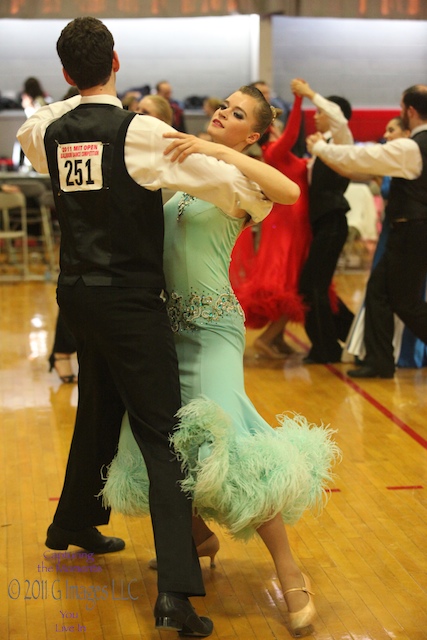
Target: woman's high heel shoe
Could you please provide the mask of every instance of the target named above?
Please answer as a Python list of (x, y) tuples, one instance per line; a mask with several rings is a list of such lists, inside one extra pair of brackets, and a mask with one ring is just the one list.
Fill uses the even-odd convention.
[[(77, 377), (73, 373), (64, 375), (63, 371), (61, 371), (61, 365), (57, 365), (58, 362), (67, 360), (70, 364), (70, 356), (56, 356), (53, 352), (49, 358), (50, 370), (49, 368), (50, 373), (54, 368), (57, 373), (61, 381), (66, 384), (71, 384), (77, 382)], [(66, 370), (71, 370), (71, 364)]]
[(220, 547), (219, 540), (214, 532), (205, 541), (199, 544), (196, 548), (198, 557), (210, 557), (210, 567), (215, 569), (215, 557)]
[(287, 356), (293, 355), (297, 353), (283, 338), (280, 334), (274, 339), (273, 339), (271, 343), (275, 349), (281, 353)]
[[(220, 547), (219, 539), (217, 537), (215, 533), (212, 533), (205, 541), (199, 544), (196, 548), (198, 557), (210, 557), (210, 567), (215, 569), (215, 557)], [(152, 569), (157, 570), (157, 558), (154, 558), (149, 561), (148, 566)]]
[(254, 342), (254, 347), (257, 353), (262, 356), (266, 357), (270, 359), (285, 359), (287, 354), (285, 354), (279, 351), (275, 345), (269, 344), (265, 342), (258, 337)]
[(311, 590), (311, 585), (308, 577), (304, 574), (302, 574), (304, 585), (303, 587), (292, 588), (285, 591), (284, 596), (290, 592), (301, 591), (305, 592), (309, 598), (307, 603), (301, 610), (294, 612), (289, 612), (289, 618), (290, 626), (295, 637), (301, 636), (306, 628), (310, 626), (316, 614), (316, 612), (312, 597), (314, 594)]

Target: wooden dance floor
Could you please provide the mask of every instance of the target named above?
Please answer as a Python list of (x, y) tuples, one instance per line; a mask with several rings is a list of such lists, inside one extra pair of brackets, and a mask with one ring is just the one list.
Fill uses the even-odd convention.
[[(251, 346), (256, 333), (249, 331), (245, 361), (248, 394), (262, 415), (274, 425), (275, 415), (286, 410), (302, 413), (312, 422), (332, 425), (343, 454), (322, 515), (308, 513), (288, 532), (299, 566), (311, 577), (318, 614), (310, 637), (319, 640), (427, 640), (427, 370), (400, 369), (393, 380), (361, 380), (356, 383), (345, 376), (350, 364), (302, 366), (300, 354), (280, 363), (256, 357)], [(0, 283), (0, 445), (1, 467), (0, 498), (1, 519), (0, 602), (0, 640), (21, 640), (141, 640), (178, 639), (177, 632), (156, 632), (152, 612), (156, 596), (156, 573), (146, 565), (154, 553), (150, 521), (113, 515), (109, 526), (101, 530), (126, 539), (125, 551), (93, 558), (68, 558), (58, 563), (44, 545), (46, 529), (50, 523), (60, 494), (77, 403), (77, 385), (61, 385), (55, 372), (48, 373), (47, 358), (52, 344), (56, 315), (55, 286), (50, 282)], [(212, 526), (222, 542), (215, 569), (210, 569), (207, 558), (201, 559), (207, 595), (192, 602), (201, 614), (212, 616), (215, 626), (212, 638), (224, 640), (288, 640), (287, 610), (270, 557), (258, 538), (245, 545), (234, 541), (216, 525)], [(358, 307), (367, 274), (337, 274), (337, 290), (354, 310)], [(301, 354), (307, 348), (307, 339), (301, 327), (291, 326), (288, 340)]]

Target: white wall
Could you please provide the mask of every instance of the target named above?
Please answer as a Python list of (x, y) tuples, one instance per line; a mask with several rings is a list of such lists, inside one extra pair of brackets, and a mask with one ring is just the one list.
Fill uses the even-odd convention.
[[(261, 31), (261, 42), (258, 16), (247, 15), (200, 18), (118, 19), (104, 20), (114, 35), (122, 66), (118, 76), (118, 90), (123, 91), (131, 86), (148, 84), (153, 85), (162, 78), (172, 82), (175, 96), (179, 99), (192, 95), (225, 95), (242, 84), (257, 79), (261, 60), (261, 73), (271, 80), (277, 93), (290, 100), (289, 81), (296, 76), (303, 76), (324, 94), (339, 93), (348, 97), (354, 105), (396, 106), (402, 89), (416, 82), (427, 82), (427, 21), (273, 17), (269, 28)], [(2, 19), (0, 23), (0, 91), (4, 94), (20, 92), (24, 79), (32, 75), (40, 78), (46, 90), (56, 99), (61, 97), (66, 89), (55, 47), (59, 33), (68, 21), (54, 20), (18, 20)]]
[(272, 40), (274, 67), (274, 87), (277, 93), (286, 99), (291, 100), (290, 82), (293, 77), (303, 77), (323, 95), (343, 95), (355, 106), (371, 106), (398, 107), (402, 91), (413, 84), (427, 82), (427, 21), (314, 18), (294, 18), (274, 16), (272, 20)]
[[(109, 19), (103, 20), (113, 34), (121, 63), (121, 68), (118, 75), (118, 91), (122, 92), (131, 86), (154, 85), (160, 80), (167, 79), (172, 83), (175, 98), (182, 99), (190, 95), (218, 95), (222, 97), (239, 86), (256, 78), (257, 74), (259, 23), (258, 15), (168, 19)], [(46, 91), (55, 99), (60, 99), (67, 89), (56, 52), (56, 41), (62, 29), (69, 20), (20, 20), (2, 19), (0, 23), (0, 92), (4, 95), (20, 92), (24, 80), (31, 75), (39, 78)]]
[[(175, 98), (182, 99), (191, 95), (212, 95), (225, 96), (242, 84), (258, 79), (260, 72), (277, 93), (291, 102), (290, 81), (294, 76), (302, 76), (324, 95), (339, 94), (348, 98), (354, 106), (398, 107), (402, 90), (414, 83), (427, 83), (427, 21), (274, 17), (263, 20), (261, 31), (259, 17), (246, 15), (202, 18), (124, 19), (104, 20), (114, 36), (121, 63), (118, 79), (118, 91), (123, 92), (130, 87), (148, 84), (154, 86), (160, 79), (168, 79), (173, 85)], [(67, 88), (56, 52), (56, 41), (67, 20), (22, 20), (0, 19), (0, 93), (14, 96), (21, 91), (23, 82), (28, 76), (37, 76), (53, 99), (61, 99)], [(3, 110), (0, 114), (0, 155), (9, 155), (11, 144), (15, 138), (15, 125)]]

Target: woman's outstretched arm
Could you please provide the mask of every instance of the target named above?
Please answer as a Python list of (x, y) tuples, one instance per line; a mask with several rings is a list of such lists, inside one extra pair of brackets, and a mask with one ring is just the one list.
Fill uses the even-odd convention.
[(298, 200), (300, 193), (299, 186), (279, 171), (264, 163), (250, 157), (238, 151), (221, 144), (204, 140), (194, 136), (177, 132), (164, 134), (164, 137), (174, 139), (165, 151), (165, 155), (171, 154), (171, 160), (181, 162), (191, 154), (199, 153), (211, 156), (235, 166), (249, 179), (257, 183), (266, 197), (271, 201), (283, 204), (293, 204)]

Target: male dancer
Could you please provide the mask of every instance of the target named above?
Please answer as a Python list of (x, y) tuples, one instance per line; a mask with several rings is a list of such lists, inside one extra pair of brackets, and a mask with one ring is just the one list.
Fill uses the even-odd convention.
[(102, 468), (110, 463), (116, 453), (122, 417), (127, 410), (132, 429), (146, 463), (150, 480), (150, 506), (158, 563), (158, 596), (155, 608), (156, 627), (178, 630), (187, 635), (208, 636), (213, 630), (211, 619), (197, 616), (187, 597), (205, 594), (198, 558), (191, 534), (191, 500), (180, 490), (181, 470), (168, 442), (180, 404), (178, 369), (172, 334), (165, 306), (163, 265), (163, 215), (160, 188), (181, 189), (216, 204), (227, 213), (237, 206), (264, 216), (272, 204), (261, 197), (259, 189), (232, 166), (199, 154), (190, 157), (183, 163), (173, 163), (162, 153), (170, 143), (162, 134), (175, 131), (159, 120), (124, 111), (116, 93), (116, 75), (120, 66), (111, 33), (100, 20), (86, 16), (70, 22), (62, 32), (56, 45), (67, 83), (78, 86), (80, 96), (42, 108), (19, 129), (18, 136), (24, 151), (37, 171), (50, 173), (61, 230), (60, 272), (57, 295), (61, 310), (76, 339), (79, 366), (79, 398), (74, 432), (62, 494), (45, 542), (50, 549), (65, 549), (72, 543), (95, 553), (115, 552), (125, 547), (123, 540), (102, 535), (94, 526), (109, 522), (109, 513), (97, 497), (102, 487)]
[(427, 85), (419, 84), (404, 90), (401, 101), (401, 115), (405, 127), (411, 130), (411, 138), (401, 138), (381, 144), (356, 147), (328, 145), (315, 134), (307, 140), (309, 150), (324, 162), (343, 171), (363, 173), (370, 175), (390, 175), (392, 178), (386, 213), (390, 220), (391, 229), (383, 256), (372, 272), (367, 285), (365, 319), (365, 338), (366, 356), (362, 367), (347, 372), (353, 378), (373, 377), (392, 378), (394, 374), (393, 334), (394, 330), (393, 312), (397, 314), (419, 339), (427, 344), (427, 303), (424, 298), (423, 291), (427, 269)]
[[(309, 168), (309, 214), (313, 237), (306, 262), (303, 267), (300, 279), (300, 291), (308, 307), (305, 322), (305, 330), (311, 342), (310, 352), (304, 360), (304, 364), (337, 362), (341, 360), (342, 349), (340, 341), (345, 341), (353, 319), (353, 313), (338, 298), (338, 313), (334, 314), (331, 307), (329, 291), (338, 260), (348, 235), (348, 227), (346, 213), (350, 208), (344, 194), (350, 180), (324, 164), (320, 158), (316, 158)], [(324, 97), (314, 91), (307, 82), (295, 78), (291, 83), (292, 90), (295, 94), (309, 98), (318, 109), (314, 117), (316, 127), (325, 141), (337, 144), (353, 144), (353, 137), (348, 125), (352, 111), (350, 103), (344, 98), (337, 96)]]

